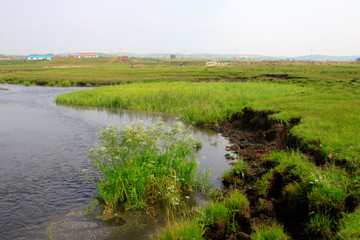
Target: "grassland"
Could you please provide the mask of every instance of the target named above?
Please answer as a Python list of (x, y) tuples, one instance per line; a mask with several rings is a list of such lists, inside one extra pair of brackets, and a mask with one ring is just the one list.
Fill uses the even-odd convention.
[[(247, 239), (287, 239), (291, 237), (297, 239), (355, 239), (360, 237), (359, 224), (360, 182), (360, 65), (273, 65), (269, 64), (224, 66), (210, 67), (185, 63), (183, 67), (179, 67), (174, 63), (164, 63), (160, 65), (137, 61), (134, 69), (129, 68), (128, 62), (113, 61), (110, 65), (104, 60), (97, 62), (41, 62), (28, 64), (18, 63), (0, 66), (1, 75), (0, 81), (7, 82), (49, 85), (97, 85), (118, 85), (76, 92), (58, 96), (56, 101), (60, 104), (132, 109), (136, 110), (169, 112), (178, 115), (185, 121), (197, 124), (213, 126), (223, 121), (229, 121), (247, 106), (257, 111), (271, 111), (276, 114), (268, 116), (269, 120), (289, 126), (294, 119), (301, 120), (287, 132), (287, 145), (264, 158), (259, 162), (238, 160), (238, 165), (223, 175), (225, 179), (233, 177), (235, 183), (223, 192), (215, 194), (211, 203), (198, 211), (195, 217), (171, 223), (156, 236), (160, 239), (177, 239), (195, 236), (207, 239)], [(62, 65), (73, 66), (65, 68), (49, 68)], [(253, 174), (261, 168), (261, 174)], [(267, 141), (265, 133), (263, 141)]]

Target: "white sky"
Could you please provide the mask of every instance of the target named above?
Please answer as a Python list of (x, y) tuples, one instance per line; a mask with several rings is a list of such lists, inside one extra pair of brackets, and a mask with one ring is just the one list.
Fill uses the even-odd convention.
[(257, 54), (271, 56), (292, 56), (309, 55), (312, 48), (313, 54), (336, 55), (360, 55), (360, 0), (126, 0), (0, 0), (0, 53), (7, 54), (53, 53), (90, 51), (95, 52), (108, 52), (163, 53), (206, 53)]

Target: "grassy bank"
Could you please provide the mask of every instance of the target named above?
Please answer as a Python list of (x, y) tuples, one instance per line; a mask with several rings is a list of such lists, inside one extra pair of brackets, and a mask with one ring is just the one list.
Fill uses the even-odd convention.
[(186, 82), (158, 82), (156, 83), (134, 84), (100, 88), (61, 95), (56, 98), (56, 103), (69, 105), (99, 107), (117, 108), (157, 112), (168, 112), (180, 115), (183, 120), (197, 124), (210, 123), (214, 123), (219, 119), (223, 119), (230, 116), (256, 100), (264, 100), (269, 101), (276, 98), (310, 91), (312, 89), (291, 85), (264, 83), (247, 83), (237, 82), (233, 83), (221, 82), (196, 83)]

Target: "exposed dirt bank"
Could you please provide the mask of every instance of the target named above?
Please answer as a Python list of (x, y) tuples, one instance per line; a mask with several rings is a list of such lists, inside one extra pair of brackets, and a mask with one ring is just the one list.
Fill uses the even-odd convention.
[(17, 69), (2, 69), (1, 68), (0, 73), (4, 73), (17, 72), (27, 72), (31, 70)]
[(2, 90), (3, 91), (7, 91), (11, 89), (9, 89), (0, 87), (0, 92)]
[[(288, 234), (294, 239), (303, 239), (305, 230), (302, 223), (308, 220), (309, 210), (307, 204), (299, 205), (295, 212), (289, 205), (290, 204), (282, 194), (282, 188), (290, 181), (296, 181), (290, 174), (282, 173), (274, 176), (270, 185), (271, 186), (267, 196), (260, 196), (257, 189), (256, 181), (271, 168), (275, 167), (275, 163), (268, 161), (263, 161), (264, 157), (268, 156), (271, 152), (283, 150), (290, 148), (296, 148), (303, 152), (307, 155), (309, 160), (321, 165), (328, 160), (321, 151), (310, 147), (295, 136), (290, 134), (290, 129), (301, 121), (298, 119), (291, 119), (287, 124), (278, 120), (269, 120), (268, 116), (275, 113), (271, 111), (255, 111), (249, 108), (244, 108), (242, 113), (238, 113), (227, 119), (218, 123), (218, 126), (212, 126), (213, 130), (217, 131), (230, 140), (232, 146), (228, 146), (228, 150), (234, 152), (248, 164), (248, 168), (243, 176), (235, 175), (229, 177), (223, 180), (224, 188), (223, 194), (225, 195), (235, 189), (239, 189), (247, 195), (251, 209), (250, 214), (246, 219), (242, 219), (240, 226), (236, 231), (227, 236), (225, 239), (249, 239), (249, 235), (254, 227), (260, 223), (275, 220), (283, 224)], [(210, 239), (224, 239), (224, 234), (220, 234), (215, 227), (210, 229), (205, 235)], [(235, 160), (233, 156), (228, 155), (228, 160)], [(261, 208), (259, 198), (262, 198)]]

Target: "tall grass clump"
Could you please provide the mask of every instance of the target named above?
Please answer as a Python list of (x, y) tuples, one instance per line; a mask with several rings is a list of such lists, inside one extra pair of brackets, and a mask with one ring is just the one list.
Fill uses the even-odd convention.
[(337, 239), (345, 240), (356, 239), (360, 239), (360, 210), (358, 207), (353, 213), (345, 214), (341, 220), (340, 221), (340, 226), (336, 236)]
[(151, 239), (163, 240), (188, 239), (201, 240), (205, 238), (203, 238), (204, 230), (204, 226), (200, 224), (195, 220), (182, 220), (173, 223), (169, 223), (166, 227), (160, 231), (157, 232), (156, 236)]
[(184, 128), (180, 122), (171, 127), (167, 127), (161, 122), (145, 128), (143, 122), (142, 121), (123, 127), (115, 126), (111, 126), (99, 132), (99, 139), (100, 143), (90, 150), (90, 159), (99, 178), (94, 180), (97, 185), (98, 193), (105, 203), (105, 210), (110, 212), (116, 209), (120, 204), (124, 204), (126, 208), (133, 209), (145, 208), (149, 203), (156, 201), (163, 200), (166, 204), (173, 205), (178, 205), (185, 194), (200, 186), (204, 187), (206, 183), (207, 173), (198, 170), (198, 165), (195, 159), (195, 151), (197, 140), (190, 135), (189, 130)]
[(254, 232), (250, 236), (252, 240), (286, 240), (291, 238), (284, 232), (284, 231), (282, 226), (276, 223), (269, 225), (261, 224), (260, 226), (256, 227)]

